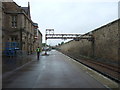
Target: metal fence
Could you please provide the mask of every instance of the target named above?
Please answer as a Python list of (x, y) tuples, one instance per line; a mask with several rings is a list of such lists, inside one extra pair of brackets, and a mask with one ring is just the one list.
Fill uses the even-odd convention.
[(16, 56), (18, 50), (20, 50), (20, 48), (18, 47), (21, 45), (17, 42), (6, 42), (5, 45), (5, 49), (3, 53), (5, 56)]

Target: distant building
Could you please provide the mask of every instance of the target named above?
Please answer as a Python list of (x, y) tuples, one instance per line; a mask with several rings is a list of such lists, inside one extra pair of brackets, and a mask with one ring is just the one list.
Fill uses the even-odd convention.
[[(31, 19), (30, 10), (30, 6), (28, 2), (28, 7), (23, 7), (19, 6), (14, 2), (3, 2), (2, 5), (2, 37), (3, 51), (5, 50), (6, 46), (6, 42), (15, 42), (19, 43), (19, 46), (20, 50), (21, 50), (28, 53), (29, 54), (30, 54), (35, 51), (35, 45), (36, 47), (35, 43), (36, 39), (35, 40), (36, 32), (35, 34), (36, 30), (36, 26)], [(41, 43), (42, 43), (42, 41), (38, 42)], [(42, 37), (42, 33), (41, 36), (39, 37)]]
[(38, 29), (38, 46), (42, 48), (42, 42), (41, 44), (42, 40), (42, 34)]

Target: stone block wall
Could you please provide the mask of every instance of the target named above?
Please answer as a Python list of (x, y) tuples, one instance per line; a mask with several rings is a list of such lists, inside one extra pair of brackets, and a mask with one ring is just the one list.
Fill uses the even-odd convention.
[[(120, 41), (120, 37), (119, 32), (120, 24), (118, 27), (118, 23), (120, 23), (120, 20), (115, 20), (117, 21), (114, 21), (108, 24), (96, 29), (92, 31), (91, 31), (93, 35), (94, 39), (94, 43), (85, 39), (79, 41), (75, 41), (73, 40), (64, 44), (61, 46), (59, 46), (59, 48), (61, 51), (70, 55), (77, 58), (82, 55), (83, 56), (92, 58), (96, 60), (98, 60), (102, 62), (105, 62), (111, 64), (118, 64), (120, 53), (119, 55)], [(88, 33), (84, 34), (86, 35), (90, 34)]]
[(115, 60), (113, 61), (118, 61), (118, 54), (119, 42), (119, 38), (118, 29), (119, 31), (118, 26), (118, 21), (116, 21), (111, 23), (110, 23), (105, 26), (102, 26), (104, 27), (98, 29), (93, 33), (95, 37), (95, 48), (94, 46), (95, 50), (95, 57), (103, 59), (111, 60), (111, 61)]

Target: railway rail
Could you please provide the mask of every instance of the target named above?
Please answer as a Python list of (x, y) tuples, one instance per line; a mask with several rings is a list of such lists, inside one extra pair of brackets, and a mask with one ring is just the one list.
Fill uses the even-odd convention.
[(82, 57), (80, 58), (73, 57), (72, 55), (64, 53), (63, 51), (62, 53), (72, 58), (80, 63), (81, 63), (86, 66), (100, 73), (105, 76), (118, 83), (120, 83), (120, 78), (119, 80), (120, 76), (120, 69), (119, 71), (120, 66), (114, 66), (110, 65), (100, 62), (93, 60), (92, 60), (85, 58)]

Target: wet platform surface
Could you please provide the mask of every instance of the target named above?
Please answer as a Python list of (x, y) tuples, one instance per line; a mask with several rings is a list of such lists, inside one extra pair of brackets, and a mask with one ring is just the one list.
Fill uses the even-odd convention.
[(73, 62), (73, 60), (71, 59), (59, 52), (54, 50), (50, 51), (48, 56), (40, 56), (40, 61), (34, 60), (33, 61), (22, 68), (18, 70), (8, 77), (4, 79), (3, 80), (3, 88), (106, 88), (102, 84), (93, 78), (80, 68), (78, 63)]

